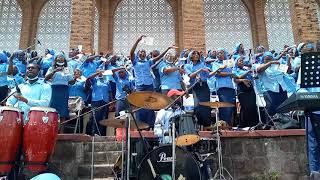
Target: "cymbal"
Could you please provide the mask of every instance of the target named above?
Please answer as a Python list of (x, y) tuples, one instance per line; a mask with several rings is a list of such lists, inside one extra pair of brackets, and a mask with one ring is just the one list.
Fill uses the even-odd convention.
[(159, 93), (149, 91), (145, 91), (143, 92), (134, 92), (129, 95), (128, 94), (127, 100), (128, 98), (129, 103), (135, 106), (142, 108), (154, 110), (158, 110), (166, 108), (170, 103), (172, 101), (168, 97)]
[(203, 106), (207, 106), (213, 108), (222, 108), (229, 107), (233, 107), (236, 106), (230, 103), (224, 102), (199, 102), (199, 104)]
[[(103, 120), (99, 122), (100, 124), (104, 126), (108, 126), (116, 128), (125, 128), (126, 124), (126, 119), (105, 119), (107, 120)], [(141, 129), (145, 129), (149, 128), (149, 125), (145, 123), (137, 121), (138, 127)], [(130, 125), (131, 129), (137, 129), (137, 127), (133, 120), (130, 120)]]

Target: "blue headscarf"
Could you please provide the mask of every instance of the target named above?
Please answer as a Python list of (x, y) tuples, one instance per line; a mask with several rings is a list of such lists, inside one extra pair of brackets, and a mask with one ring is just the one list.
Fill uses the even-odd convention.
[(274, 57), (272, 53), (268, 51), (264, 53), (262, 57), (262, 60), (264, 63), (264, 59), (267, 57), (271, 57), (273, 61), (274, 59)]
[(297, 47), (296, 56), (301, 56), (301, 52), (303, 47), (304, 47), (305, 43), (300, 43)]
[(7, 63), (8, 59), (7, 55), (4, 53), (0, 53), (0, 62), (3, 63)]
[(222, 48), (218, 48), (217, 51), (217, 52), (220, 51), (224, 51), (224, 59), (222, 60), (227, 60), (228, 58), (228, 51), (227, 53), (226, 49)]
[(52, 49), (48, 48), (47, 50), (49, 51), (49, 55), (50, 53), (54, 58), (55, 53), (56, 52)]
[(56, 57), (61, 57), (65, 59), (66, 61), (66, 57), (64, 53), (62, 52), (60, 52), (56, 54), (55, 55), (54, 59), (58, 58)]
[(235, 55), (239, 54), (240, 47), (242, 43), (237, 43), (234, 49), (233, 55), (234, 54)]
[(235, 61), (234, 60), (234, 65), (233, 69), (236, 70), (238, 67), (237, 62), (238, 64), (238, 62), (242, 57), (243, 56), (236, 55), (235, 57), (234, 55)]

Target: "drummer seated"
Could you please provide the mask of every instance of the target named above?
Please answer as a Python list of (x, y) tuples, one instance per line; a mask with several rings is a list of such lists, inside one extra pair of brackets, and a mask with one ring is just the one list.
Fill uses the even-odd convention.
[(21, 84), (18, 86), (21, 92), (16, 93), (8, 99), (6, 105), (10, 106), (14, 106), (20, 108), (24, 113), (24, 117), (25, 121), (27, 121), (28, 113), (31, 107), (42, 106), (49, 106), (49, 104), (51, 97), (51, 86), (45, 83), (41, 80), (40, 81), (38, 76), (40, 69), (39, 65), (35, 64), (28, 64), (27, 66), (27, 70), (26, 74), (27, 80), (25, 83)]
[[(178, 116), (186, 113), (181, 109), (182, 103), (180, 98), (173, 106), (168, 109), (161, 109), (157, 114), (154, 127), (154, 133), (160, 138), (162, 138), (163, 143), (170, 143), (170, 142), (169, 138), (164, 137), (169, 135), (170, 119), (176, 116)], [(183, 93), (185, 92), (174, 89), (171, 89), (167, 94), (167, 96), (173, 100), (175, 100), (179, 96), (185, 94)]]

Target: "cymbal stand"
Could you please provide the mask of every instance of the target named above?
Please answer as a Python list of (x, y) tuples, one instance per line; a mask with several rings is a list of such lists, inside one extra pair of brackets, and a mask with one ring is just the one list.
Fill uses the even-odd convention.
[(129, 180), (130, 178), (130, 132), (129, 132), (131, 128), (130, 127), (130, 115), (129, 111), (126, 111), (126, 120), (127, 118), (126, 125), (126, 129), (127, 145), (126, 144), (127, 152), (127, 156), (126, 160), (127, 158), (126, 165), (126, 179)]
[[(176, 159), (176, 151), (175, 147), (176, 149), (175, 138), (175, 131), (176, 133), (175, 126), (175, 120), (174, 117), (171, 124), (172, 124), (171, 130), (172, 128), (172, 179), (175, 180), (175, 167), (176, 161), (175, 163)], [(174, 110), (173, 113), (174, 115)]]
[[(133, 113), (136, 111), (133, 111), (131, 106), (128, 100), (126, 99), (125, 98), (125, 103), (127, 103), (128, 107), (126, 111), (126, 138), (127, 142), (126, 147), (127, 154), (126, 161), (126, 173), (122, 172), (123, 173), (127, 180), (131, 179), (130, 178), (130, 137), (130, 128), (131, 130), (130, 124), (131, 116), (137, 128), (140, 138), (143, 142), (143, 146), (147, 153), (149, 152), (149, 147), (150, 147), (148, 143), (142, 135), (141, 130), (139, 127), (135, 117)], [(150, 160), (148, 158), (148, 162), (151, 170), (154, 171), (154, 169)], [(122, 167), (122, 171), (124, 170), (124, 167)], [(124, 163), (121, 165), (124, 166)], [(140, 107), (139, 109), (141, 109)]]
[(230, 178), (230, 179), (234, 179), (233, 178), (226, 168), (223, 167), (223, 163), (222, 152), (221, 142), (218, 123), (219, 122), (218, 109), (220, 107), (216, 107), (216, 137), (217, 145), (218, 163), (218, 168), (213, 178), (213, 179), (222, 180), (220, 179), (226, 180), (226, 177), (224, 175), (224, 170)]
[[(121, 160), (121, 167), (122, 165), (121, 170), (121, 180), (125, 179), (124, 178), (124, 139), (125, 138), (121, 137), (121, 150), (122, 148), (121, 157), (122, 157)], [(124, 128), (122, 128), (122, 136), (123, 136), (125, 132), (124, 133)]]

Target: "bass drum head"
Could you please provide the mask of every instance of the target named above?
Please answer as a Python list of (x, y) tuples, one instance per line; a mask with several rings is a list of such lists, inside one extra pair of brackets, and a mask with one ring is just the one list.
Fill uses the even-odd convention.
[[(147, 160), (150, 159), (151, 162), (156, 174), (160, 175), (160, 177), (165, 177), (162, 179), (171, 179), (167, 176), (171, 177), (172, 167), (172, 145), (164, 145), (153, 150), (145, 156), (138, 168), (138, 180), (147, 180), (154, 179), (151, 169)], [(179, 147), (176, 147), (176, 158), (175, 173), (176, 179), (195, 180), (201, 180), (200, 168), (198, 163), (195, 159), (192, 154), (186, 151)]]

